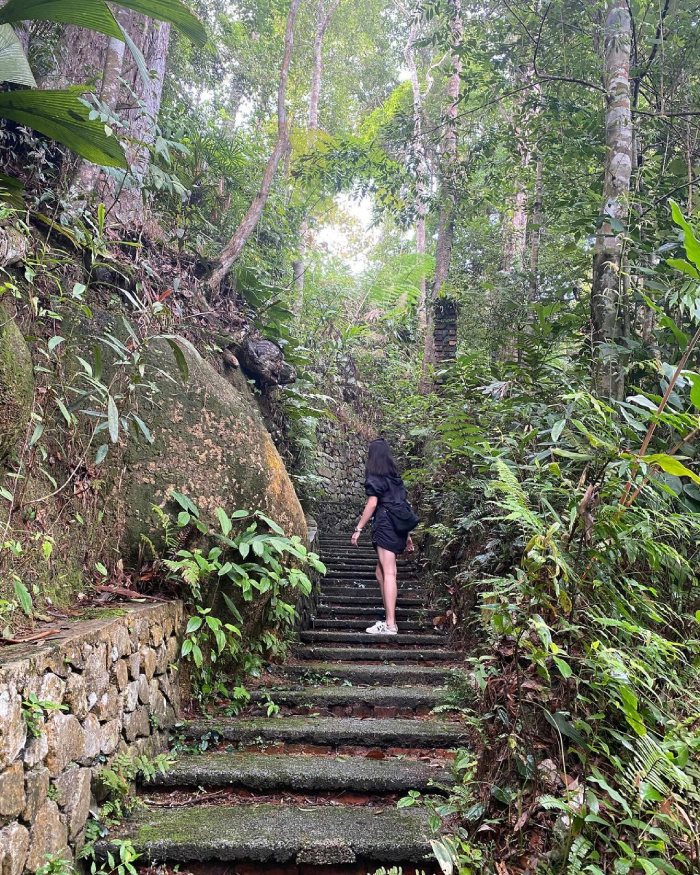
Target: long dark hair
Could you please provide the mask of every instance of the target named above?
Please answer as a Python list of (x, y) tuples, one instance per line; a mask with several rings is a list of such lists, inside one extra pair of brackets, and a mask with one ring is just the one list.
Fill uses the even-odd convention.
[(379, 438), (371, 442), (369, 446), (365, 472), (366, 477), (370, 475), (387, 476), (399, 476), (397, 467), (388, 444), (384, 438)]

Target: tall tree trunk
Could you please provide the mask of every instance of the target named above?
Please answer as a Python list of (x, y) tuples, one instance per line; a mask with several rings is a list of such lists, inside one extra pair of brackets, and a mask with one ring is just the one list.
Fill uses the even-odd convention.
[[(416, 176), (416, 253), (420, 256), (426, 256), (426, 217), (428, 209), (428, 173), (427, 160), (423, 138), (423, 100), (413, 48), (418, 36), (418, 23), (414, 20), (411, 26), (408, 39), (403, 53), (409, 72), (413, 97), (413, 125), (412, 150)], [(417, 312), (419, 333), (424, 333), (427, 327), (427, 280), (423, 273), (420, 280), (419, 304)]]
[[(121, 88), (121, 76), (123, 68), (126, 45), (124, 41), (111, 37), (108, 42), (104, 60), (101, 86), (99, 94), (100, 101), (112, 111), (116, 110)], [(71, 187), (74, 194), (89, 194), (94, 191), (101, 172), (100, 166), (84, 160), (77, 165)], [(118, 21), (124, 28), (126, 23), (126, 11), (121, 7), (116, 15)]]
[(535, 303), (538, 297), (539, 256), (541, 240), (541, 230), (543, 215), (543, 160), (539, 158), (536, 165), (536, 174), (530, 238), (530, 271), (528, 299), (530, 304)]
[(603, 209), (604, 220), (596, 236), (591, 297), (591, 316), (593, 332), (593, 384), (601, 394), (618, 400), (624, 397), (624, 369), (618, 345), (624, 340), (627, 330), (627, 282), (625, 278), (623, 236), (612, 226), (624, 225), (628, 216), (633, 144), (630, 80), (631, 19), (626, 0), (607, 0), (605, 20), (604, 76), (606, 85), (606, 154)]
[(219, 257), (219, 262), (208, 283), (209, 290), (214, 293), (218, 291), (225, 276), (239, 257), (250, 235), (257, 225), (267, 201), (278, 166), (286, 150), (289, 134), (286, 105), (286, 90), (293, 49), (293, 40), (294, 26), (301, 0), (292, 0), (286, 24), (284, 53), (278, 89), (277, 110), (278, 131), (276, 142), (265, 169), (259, 190), (235, 232), (223, 249)]
[(313, 64), (311, 89), (309, 101), (308, 130), (317, 130), (319, 120), (319, 108), (323, 68), (323, 45), (327, 29), (334, 14), (340, 4), (340, 0), (333, 0), (331, 6), (325, 11), (323, 2), (319, 3), (317, 14), (317, 27), (314, 41)]
[(450, 269), (456, 209), (457, 169), (457, 121), (462, 65), (458, 50), (462, 40), (463, 28), (461, 0), (448, 0), (451, 13), (450, 29), (451, 39), (452, 72), (447, 85), (446, 129), (443, 148), (442, 162), (441, 204), (435, 262), (435, 269), (427, 309), (427, 325), (424, 346), (422, 387), (427, 388), (427, 370), (436, 364), (436, 340), (434, 334), (434, 307), (440, 293), (448, 278)]
[[(312, 77), (308, 112), (307, 131), (317, 130), (319, 126), (319, 108), (321, 92), (323, 68), (323, 46), (326, 32), (333, 16), (342, 0), (333, 0), (329, 8), (325, 10), (325, 3), (321, 0), (317, 8), (317, 25), (314, 42)], [(308, 221), (305, 215), (299, 228), (299, 250), (298, 257), (293, 263), (293, 276), (296, 293), (296, 301), (293, 309), (299, 313), (303, 304), (303, 296), (305, 277), (305, 257), (307, 245)]]

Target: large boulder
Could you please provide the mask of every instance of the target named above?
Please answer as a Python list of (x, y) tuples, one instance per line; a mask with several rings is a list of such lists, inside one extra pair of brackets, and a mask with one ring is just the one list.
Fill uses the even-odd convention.
[(261, 387), (292, 384), (296, 379), (296, 371), (284, 358), (281, 348), (273, 342), (265, 339), (250, 339), (238, 350), (238, 357), (244, 370), (252, 376)]
[(151, 350), (152, 362), (171, 375), (173, 381), (162, 380), (156, 406), (147, 417), (154, 443), (130, 443), (125, 458), (129, 475), (124, 497), (127, 514), (124, 547), (131, 553), (138, 549), (142, 533), (153, 537), (153, 504), (164, 505), (171, 490), (183, 492), (197, 505), (205, 518), (212, 521), (216, 518), (216, 508), (261, 510), (279, 523), (288, 535), (297, 534), (306, 539), (307, 532), (304, 514), (284, 465), (252, 397), (236, 388), (216, 371), (186, 340), (179, 342), (187, 363), (189, 374), (186, 384), (182, 383), (170, 346), (164, 341), (156, 341)]
[[(237, 509), (261, 510), (278, 522), (288, 534), (308, 538), (305, 518), (289, 476), (244, 379), (238, 387), (218, 373), (185, 338), (176, 340), (187, 364), (188, 378), (184, 381), (169, 342), (161, 338), (150, 343), (146, 352), (146, 379), (156, 381), (157, 389), (153, 404), (140, 404), (138, 413), (149, 429), (153, 441), (120, 438), (120, 453), (110, 452), (104, 465), (105, 490), (113, 489), (118, 508), (114, 517), (121, 533), (120, 544), (124, 557), (134, 563), (144, 545), (144, 535), (160, 550), (163, 535), (153, 512), (153, 505), (180, 510), (168, 497), (173, 489), (186, 495), (198, 506), (205, 520), (215, 524), (217, 506), (230, 512)], [(105, 331), (118, 334), (118, 325), (106, 314), (96, 314), (93, 320), (74, 323), (72, 333), (77, 347), (89, 360), (93, 342)], [(114, 372), (105, 352), (104, 382), (109, 382)]]
[(14, 451), (25, 433), (31, 415), (34, 392), (34, 383), (31, 357), (23, 336), (13, 318), (0, 305), (0, 463)]

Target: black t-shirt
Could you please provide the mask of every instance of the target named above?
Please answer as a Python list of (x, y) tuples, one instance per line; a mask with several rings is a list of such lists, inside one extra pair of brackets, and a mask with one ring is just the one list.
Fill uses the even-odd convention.
[(402, 478), (398, 475), (367, 475), (365, 486), (365, 491), (367, 496), (376, 496), (380, 505), (390, 505), (402, 503), (406, 498), (406, 490)]

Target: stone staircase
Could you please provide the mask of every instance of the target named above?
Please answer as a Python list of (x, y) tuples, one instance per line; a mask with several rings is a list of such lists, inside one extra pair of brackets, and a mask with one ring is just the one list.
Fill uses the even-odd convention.
[[(363, 629), (384, 615), (374, 574), (375, 554), (368, 540), (353, 549), (345, 539), (329, 537), (322, 542), (322, 555), (328, 569), (311, 628), (303, 631), (293, 657), (253, 694), (247, 712), (235, 718), (189, 720), (178, 729), (187, 744), (207, 741), (207, 752), (181, 755), (175, 767), (141, 790), (146, 804), (112, 838), (131, 838), (152, 872), (209, 873), (236, 875), (373, 873), (381, 866), (400, 866), (406, 873), (439, 871), (431, 859), (427, 814), (421, 808), (397, 808), (396, 802), (410, 790), (441, 792), (451, 783), (450, 752), (466, 741), (461, 725), (429, 714), (444, 698), (446, 681), (461, 657), (446, 647), (443, 635), (433, 629), (424, 586), (410, 562), (399, 562), (399, 635), (380, 637), (365, 634)], [(271, 699), (279, 713), (266, 716)]]

